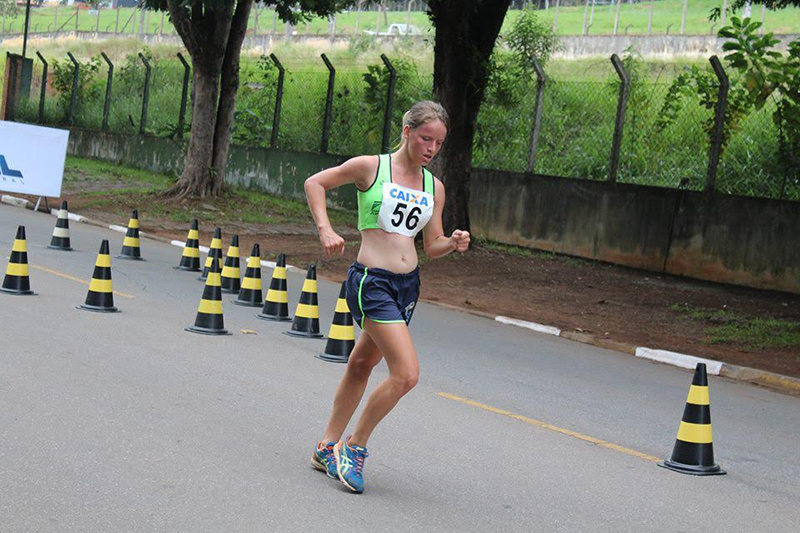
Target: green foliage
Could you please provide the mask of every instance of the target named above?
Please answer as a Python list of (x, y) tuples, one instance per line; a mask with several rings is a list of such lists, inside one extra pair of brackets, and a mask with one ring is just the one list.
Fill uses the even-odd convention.
[(731, 39), (723, 45), (723, 50), (729, 53), (724, 57), (728, 65), (738, 73), (749, 104), (760, 110), (771, 99), (774, 103), (773, 121), (778, 130), (779, 138), (779, 148), (778, 159), (785, 173), (793, 175), (795, 181), (800, 170), (800, 40), (795, 40), (789, 44), (786, 56), (773, 48), (780, 42), (771, 32), (764, 35), (757, 34), (762, 23), (751, 21), (748, 17), (743, 20), (732, 16), (731, 25), (721, 29), (718, 36)]
[[(420, 78), (416, 64), (411, 58), (401, 57), (392, 60), (392, 64), (397, 74), (391, 121), (393, 125), (398, 124), (402, 121), (403, 114), (418, 100), (429, 98), (429, 94), (422, 94), (416, 83)], [(369, 113), (377, 117), (383, 117), (385, 112), (390, 76), (389, 70), (382, 63), (367, 66), (367, 72), (362, 75), (365, 86), (363, 97)], [(382, 133), (383, 121), (373, 121), (367, 132), (369, 136), (376, 136), (380, 140)]]
[(277, 83), (279, 71), (269, 56), (262, 55), (254, 67), (245, 63), (240, 70), (240, 77), (242, 85), (237, 96), (237, 105), (235, 110), (232, 136), (233, 142), (244, 145), (265, 146), (269, 143), (271, 136), (274, 106), (277, 90)]
[[(662, 132), (675, 121), (683, 107), (689, 102), (694, 101), (709, 110), (714, 110), (718, 101), (719, 89), (719, 83), (716, 75), (710, 66), (701, 69), (696, 65), (692, 65), (690, 71), (679, 75), (672, 83), (660, 110), (657, 125)], [(740, 77), (729, 77), (730, 83), (723, 120), (722, 147), (723, 152), (732, 135), (737, 132), (743, 119), (752, 108), (752, 103)], [(715, 120), (712, 112), (704, 121), (703, 128), (710, 142), (713, 137)]]
[(528, 6), (514, 23), (511, 29), (505, 37), (506, 42), (520, 68), (524, 70), (533, 71), (533, 59), (537, 60), (544, 68), (553, 52), (559, 49), (559, 41), (553, 29), (551, 24), (543, 22), (538, 19), (536, 11)]
[[(102, 96), (102, 85), (97, 81), (96, 76), (100, 68), (102, 60), (99, 56), (94, 56), (83, 62), (78, 62), (78, 76), (76, 106), (78, 114), (82, 109), (92, 106)], [(72, 93), (75, 67), (70, 59), (59, 60), (52, 60), (51, 86), (56, 90), (58, 97), (58, 105), (66, 112), (70, 102)]]
[(12, 17), (16, 17), (21, 10), (17, 4), (15, 0), (0, 0), (0, 16)]

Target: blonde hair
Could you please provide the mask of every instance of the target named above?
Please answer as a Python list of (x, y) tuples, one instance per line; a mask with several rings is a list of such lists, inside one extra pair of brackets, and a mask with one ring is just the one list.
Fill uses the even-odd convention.
[[(449, 131), (449, 117), (447, 112), (442, 105), (437, 102), (431, 101), (418, 101), (411, 106), (403, 115), (402, 126), (409, 126), (410, 129), (415, 129), (430, 121), (436, 120), (440, 120)], [(396, 150), (403, 146), (404, 140), (401, 134), (400, 142), (393, 148)]]
[(439, 119), (449, 130), (449, 117), (446, 111), (442, 105), (433, 101), (419, 101), (412, 105), (410, 109), (403, 115), (403, 126), (408, 125), (411, 129), (415, 129), (427, 122)]

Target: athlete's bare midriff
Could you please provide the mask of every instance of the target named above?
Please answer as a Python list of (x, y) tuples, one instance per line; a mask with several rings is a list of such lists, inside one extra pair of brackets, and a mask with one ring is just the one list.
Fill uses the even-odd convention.
[(378, 268), (399, 274), (411, 272), (417, 267), (418, 259), (413, 238), (397, 234), (388, 233), (381, 229), (366, 229), (361, 231), (362, 239), (360, 250), (357, 258), (358, 262), (369, 268)]

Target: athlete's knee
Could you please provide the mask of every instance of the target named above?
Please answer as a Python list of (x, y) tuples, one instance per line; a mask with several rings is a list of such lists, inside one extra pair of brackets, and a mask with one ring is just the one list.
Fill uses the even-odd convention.
[(352, 357), (349, 359), (347, 371), (355, 378), (361, 381), (368, 380), (373, 369), (377, 364), (378, 360), (372, 357), (366, 356), (360, 356)]
[(419, 379), (419, 375), (418, 371), (408, 371), (397, 374), (391, 377), (401, 394), (405, 394), (412, 390), (417, 384)]

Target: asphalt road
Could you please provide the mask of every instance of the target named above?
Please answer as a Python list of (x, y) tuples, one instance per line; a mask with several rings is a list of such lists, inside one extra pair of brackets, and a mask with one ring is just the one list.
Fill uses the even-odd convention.
[[(693, 373), (423, 303), (417, 310), (411, 328), (421, 360), (421, 381), (374, 433), (365, 472), (367, 492), (356, 496), (309, 466), (311, 447), (321, 435), (343, 367), (315, 360), (325, 341), (293, 338), (280, 334), (289, 326), (255, 319), (256, 309), (231, 305), (234, 295), (224, 295), (224, 320), (232, 336), (207, 337), (183, 331), (193, 323), (203, 288), (196, 274), (175, 271), (181, 249), (142, 238), (143, 263), (118, 260), (123, 234), (71, 221), (73, 253), (47, 250), (56, 218), (0, 205), (0, 251), (3, 273), (18, 223), (26, 226), (33, 298), (0, 294), (0, 532), (198, 532), (303, 531), (403, 532), (564, 531), (620, 532), (665, 531), (788, 532), (800, 524), (800, 459), (800, 399), (710, 376), (715, 455), (729, 475), (698, 478), (657, 468), (653, 459), (670, 456)], [(121, 314), (96, 314), (75, 309), (84, 299), (102, 238), (110, 239), (115, 300)], [(339, 288), (337, 283), (319, 282), (321, 327), (327, 333)], [(289, 272), (290, 312), (298, 299), (304, 274)], [(384, 364), (377, 368), (371, 387), (388, 374)], [(266, 285), (272, 272), (262, 269)]]

